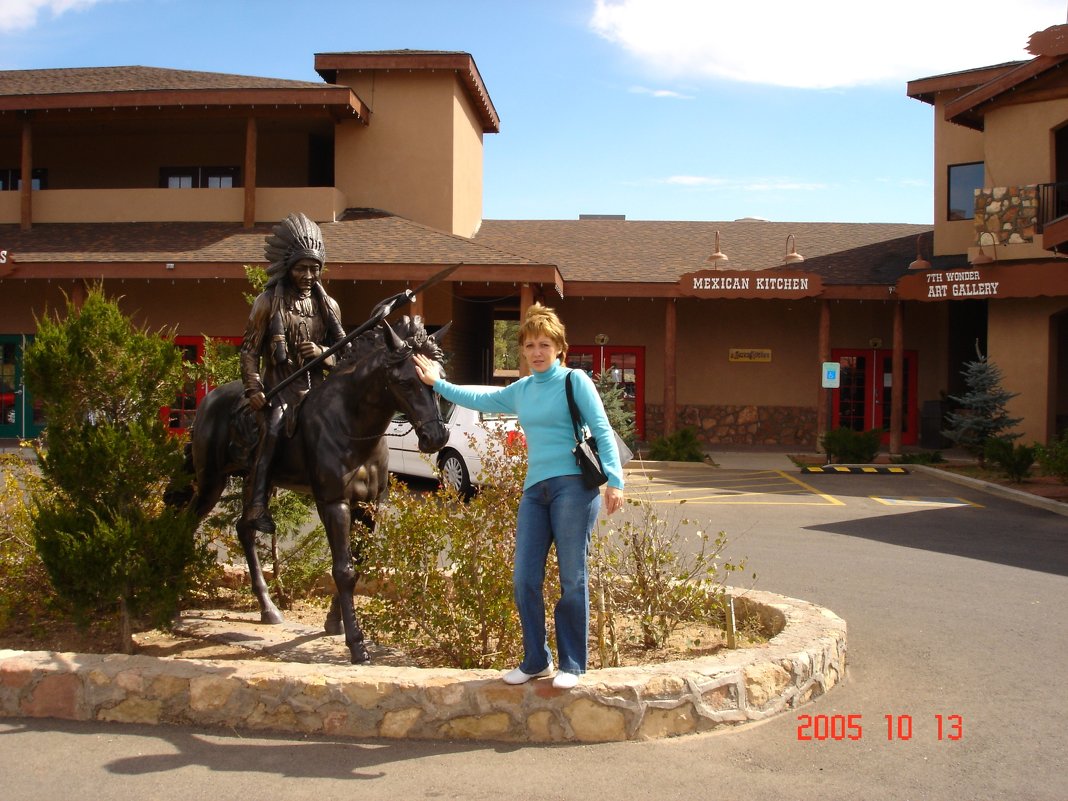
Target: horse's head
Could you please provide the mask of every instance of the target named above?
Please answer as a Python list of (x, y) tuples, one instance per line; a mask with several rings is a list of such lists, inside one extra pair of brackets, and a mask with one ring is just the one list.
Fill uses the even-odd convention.
[(427, 333), (420, 319), (406, 316), (392, 327), (385, 323), (381, 325), (388, 354), (387, 381), (399, 408), (406, 416), (416, 431), (420, 451), (430, 453), (440, 450), (448, 443), (449, 434), (441, 417), (437, 398), (432, 389), (421, 381), (417, 373), (412, 357), (416, 352), (440, 363), (443, 354), (439, 343), (448, 329), (448, 324), (431, 335)]

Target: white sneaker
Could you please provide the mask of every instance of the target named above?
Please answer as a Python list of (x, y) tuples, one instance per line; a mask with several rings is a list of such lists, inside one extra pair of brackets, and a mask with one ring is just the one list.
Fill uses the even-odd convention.
[(554, 666), (551, 661), (546, 668), (536, 673), (532, 674), (527, 673), (518, 668), (511, 670), (503, 676), (503, 681), (508, 684), (513, 685), (519, 685), (527, 682), (532, 679), (537, 678), (546, 677), (550, 675), (554, 672)]
[(552, 684), (554, 688), (564, 690), (573, 689), (579, 682), (580, 677), (578, 674), (561, 671), (554, 678)]

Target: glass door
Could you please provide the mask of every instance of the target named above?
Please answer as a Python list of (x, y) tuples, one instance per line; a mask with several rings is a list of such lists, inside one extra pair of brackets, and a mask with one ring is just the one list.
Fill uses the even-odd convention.
[(892, 378), (893, 351), (885, 349), (837, 349), (832, 352), (832, 360), (841, 364), (840, 387), (832, 392), (832, 428), (844, 427), (855, 431), (882, 430), (884, 444), (888, 442), (892, 410), (895, 403), (899, 404), (902, 411), (902, 444), (916, 444), (918, 437), (918, 408), (916, 398), (918, 376), (916, 351), (906, 351), (903, 355), (903, 386), (896, 393)]
[(44, 418), (40, 403), (33, 400), (24, 387), (22, 372), (22, 355), (26, 344), (31, 338), (20, 335), (0, 335), (0, 438), (10, 439), (17, 438), (29, 438), (37, 436), (44, 427)]
[(593, 346), (573, 346), (568, 350), (567, 361), (568, 366), (577, 369), (582, 369), (595, 379), (606, 371), (610, 371), (616, 386), (622, 389), (624, 407), (633, 415), (636, 437), (644, 440), (644, 347), (608, 346), (595, 345)]

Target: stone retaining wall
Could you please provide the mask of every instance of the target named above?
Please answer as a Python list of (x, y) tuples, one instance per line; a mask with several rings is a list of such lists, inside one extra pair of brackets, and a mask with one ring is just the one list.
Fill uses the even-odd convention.
[[(703, 446), (712, 450), (726, 446), (773, 446), (785, 448), (812, 449), (816, 443), (816, 407), (802, 407), (744, 405), (730, 406), (709, 406), (687, 404), (677, 407), (676, 428), (693, 427)], [(664, 434), (663, 406), (647, 403), (645, 439), (649, 441)]]
[(554, 690), (547, 679), (516, 686), (505, 685), (497, 671), (313, 665), (256, 661), (196, 661), (134, 656), (0, 650), (0, 717), (38, 717), (156, 724), (163, 723), (355, 737), (488, 740), (522, 742), (595, 742), (656, 738), (700, 732), (762, 719), (797, 707), (833, 688), (844, 676), (846, 660), (846, 623), (827, 609), (770, 593), (749, 591), (736, 600), (736, 608), (782, 621), (782, 630), (765, 645), (682, 662), (590, 671), (573, 691)]

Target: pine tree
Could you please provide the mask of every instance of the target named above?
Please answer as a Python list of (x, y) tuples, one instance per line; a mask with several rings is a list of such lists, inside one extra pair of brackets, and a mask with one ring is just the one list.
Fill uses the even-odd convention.
[(35, 511), (33, 523), (35, 545), (57, 593), (72, 605), (76, 617), (84, 620), (110, 612), (118, 615), (122, 650), (132, 651), (132, 619), (146, 614), (157, 624), (171, 619), (199, 554), (192, 518), (162, 504), (163, 489), (182, 472), (181, 441), (168, 434), (158, 412), (176, 396), (182, 381), (182, 361), (167, 332), (149, 333), (136, 329), (100, 288), (93, 288), (80, 307), (69, 301), (64, 319), (45, 317), (37, 321), (37, 334), (25, 357), (27, 385), (42, 403), (48, 424), (37, 451), (46, 489), (34, 497)]
[(595, 383), (605, 409), (610, 424), (624, 442), (633, 447), (636, 434), (633, 415), (624, 405), (624, 390), (616, 383), (611, 370), (604, 370), (597, 378)]
[(950, 427), (943, 432), (946, 437), (977, 456), (982, 464), (987, 441), (994, 438), (1010, 441), (1017, 439), (1020, 433), (1005, 433), (1023, 420), (1008, 416), (1006, 404), (1020, 393), (1008, 392), (1000, 386), (1002, 378), (1000, 369), (986, 358), (977, 348), (978, 360), (966, 363), (961, 371), (967, 390), (963, 395), (949, 397), (960, 404), (960, 412), (947, 412), (946, 419)]

